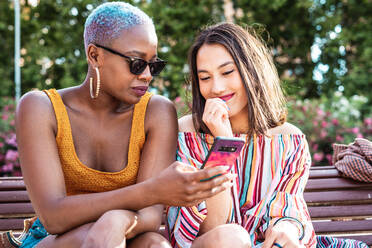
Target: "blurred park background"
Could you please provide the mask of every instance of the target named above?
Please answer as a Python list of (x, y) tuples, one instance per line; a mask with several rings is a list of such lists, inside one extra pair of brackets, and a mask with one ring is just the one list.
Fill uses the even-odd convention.
[[(370, 77), (372, 69), (372, 0), (192, 0), (134, 0), (129, 2), (139, 7), (152, 17), (156, 26), (159, 40), (159, 57), (169, 61), (165, 71), (152, 82), (152, 90), (164, 95), (174, 101), (179, 117), (187, 113), (191, 97), (187, 83), (187, 52), (197, 31), (203, 26), (221, 21), (230, 21), (244, 25), (252, 25), (260, 33), (271, 49), (288, 99), (288, 121), (298, 126), (307, 136), (315, 165), (327, 165), (331, 163), (332, 151), (332, 143), (350, 143), (357, 137), (362, 137), (372, 140), (372, 85)], [(84, 79), (87, 67), (83, 42), (83, 32), (85, 19), (93, 8), (105, 1), (101, 0), (20, 0), (21, 44), (21, 84), (22, 94), (33, 89), (62, 88), (80, 84)], [(14, 37), (15, 33), (14, 6), (13, 0), (0, 0), (0, 73), (1, 77), (0, 98), (0, 176), (21, 175), (18, 158), (14, 121), (15, 100), (14, 65)]]

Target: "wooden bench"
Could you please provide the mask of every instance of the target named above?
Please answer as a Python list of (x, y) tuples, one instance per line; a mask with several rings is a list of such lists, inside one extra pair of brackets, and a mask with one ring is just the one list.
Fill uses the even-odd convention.
[[(309, 208), (315, 230), (318, 235), (328, 235), (336, 237), (350, 238), (363, 241), (372, 247), (372, 183), (363, 183), (348, 179), (342, 178), (334, 166), (319, 166), (313, 167), (310, 171), (310, 178), (305, 190), (304, 196)], [(0, 178), (0, 231), (12, 229), (20, 232), (23, 228), (23, 219), (34, 216), (34, 211), (28, 197), (23, 181), (21, 177), (10, 177), (8, 178)]]
[(342, 177), (335, 167), (331, 166), (315, 166), (311, 168), (309, 180), (306, 186), (304, 196), (308, 206), (313, 225), (317, 235), (327, 235), (335, 237), (350, 238), (363, 241), (372, 247), (372, 183), (364, 183)]

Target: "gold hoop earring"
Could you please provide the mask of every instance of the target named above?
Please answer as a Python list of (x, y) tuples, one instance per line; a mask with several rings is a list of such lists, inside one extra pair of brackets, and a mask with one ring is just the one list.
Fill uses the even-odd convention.
[(93, 77), (90, 77), (90, 95), (92, 99), (94, 99), (98, 97), (100, 89), (100, 75), (98, 67), (95, 68), (97, 80), (96, 91), (94, 95), (93, 92)]

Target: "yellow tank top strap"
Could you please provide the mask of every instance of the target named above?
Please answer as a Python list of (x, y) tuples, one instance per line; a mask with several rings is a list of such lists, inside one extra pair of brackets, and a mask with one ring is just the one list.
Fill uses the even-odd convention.
[[(147, 92), (135, 106), (133, 112), (131, 131), (130, 140), (130, 144), (128, 158), (128, 162), (139, 160), (138, 159), (144, 143), (145, 141), (145, 129), (144, 124), (147, 106), (150, 99), (153, 94), (154, 93)], [(133, 149), (130, 148), (135, 148)], [(133, 155), (134, 157), (131, 156)]]
[[(64, 104), (61, 97), (55, 88), (47, 90), (43, 90), (48, 96), (50, 99), (52, 103), (54, 110), (57, 122), (57, 133), (56, 138), (57, 142), (62, 140), (63, 136), (70, 133), (69, 132), (70, 128), (70, 124), (67, 112)], [(72, 138), (71, 136), (70, 139)]]

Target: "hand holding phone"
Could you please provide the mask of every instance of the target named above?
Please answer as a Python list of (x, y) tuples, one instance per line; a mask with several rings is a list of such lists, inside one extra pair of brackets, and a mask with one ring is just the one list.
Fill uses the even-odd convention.
[[(235, 162), (237, 157), (239, 156), (245, 142), (242, 138), (220, 137), (216, 137), (212, 146), (201, 168), (202, 169), (206, 167), (221, 166), (227, 166), (226, 174), (229, 170), (230, 171)], [(204, 179), (201, 181), (206, 181), (215, 177)]]

